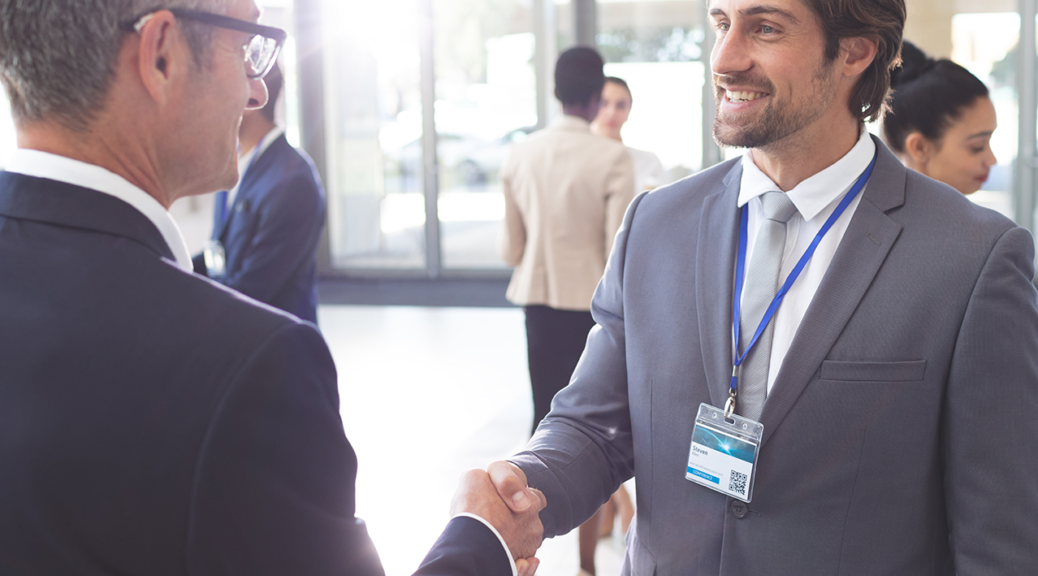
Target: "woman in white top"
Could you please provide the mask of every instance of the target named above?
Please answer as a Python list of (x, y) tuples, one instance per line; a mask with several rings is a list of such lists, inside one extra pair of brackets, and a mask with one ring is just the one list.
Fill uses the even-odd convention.
[[(620, 514), (621, 529), (625, 534), (635, 513), (630, 496), (622, 485), (608, 503), (579, 528), (579, 536), (581, 576), (595, 575), (594, 555), (599, 538), (612, 533), (615, 515)], [(627, 83), (622, 79), (615, 77), (606, 77), (598, 113), (591, 125), (592, 132), (603, 137), (622, 142), (621, 131), (629, 116), (633, 99)], [(627, 150), (631, 159), (636, 193), (652, 189), (670, 182), (669, 176), (662, 163), (655, 154), (627, 146)]]
[[(606, 82), (603, 89), (599, 111), (591, 127), (593, 133), (619, 142), (623, 141), (621, 133), (622, 127), (628, 120), (633, 100), (628, 84), (622, 79), (617, 77), (606, 77)], [(669, 176), (659, 158), (652, 152), (636, 149), (628, 146), (627, 149), (632, 160), (635, 184), (637, 193), (652, 189), (670, 182)]]

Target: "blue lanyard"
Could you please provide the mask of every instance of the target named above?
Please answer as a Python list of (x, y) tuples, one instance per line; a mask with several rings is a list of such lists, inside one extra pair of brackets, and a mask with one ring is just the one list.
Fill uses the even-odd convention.
[(818, 232), (808, 248), (788, 276), (766, 311), (745, 351), (739, 356), (741, 295), (743, 289), (748, 229), (748, 206), (744, 205), (741, 210), (740, 231), (737, 260), (733, 313), (735, 359), (733, 363), (733, 372), (730, 388), (730, 394), (734, 399), (738, 384), (738, 368), (746, 358), (773, 317), (784, 297), (798, 277), (814, 253), (821, 240), (866, 184), (870, 177), (876, 161), (878, 150), (871, 162)]

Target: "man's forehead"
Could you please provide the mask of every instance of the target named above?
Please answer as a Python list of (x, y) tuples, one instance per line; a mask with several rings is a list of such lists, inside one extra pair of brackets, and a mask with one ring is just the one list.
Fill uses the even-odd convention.
[(730, 17), (737, 15), (741, 16), (770, 15), (796, 21), (801, 21), (806, 13), (810, 13), (810, 9), (806, 6), (802, 0), (709, 0), (709, 10), (711, 15), (722, 14)]

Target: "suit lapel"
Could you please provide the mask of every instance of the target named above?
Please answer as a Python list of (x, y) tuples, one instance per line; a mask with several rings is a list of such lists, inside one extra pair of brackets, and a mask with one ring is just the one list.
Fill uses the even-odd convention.
[(906, 168), (877, 140), (879, 153), (875, 169), (845, 234), (799, 327), (764, 407), (761, 418), (764, 428), (763, 442), (767, 440), (788, 413), (817, 371), (863, 298), (903, 228), (884, 213), (904, 203)]
[(175, 261), (175, 257), (156, 226), (145, 216), (129, 204), (113, 196), (98, 191), (48, 179), (32, 177), (3, 171), (0, 175), (0, 215), (21, 219), (98, 232), (129, 239), (148, 248), (159, 256)]
[(742, 172), (741, 163), (737, 161), (722, 181), (718, 191), (705, 199), (701, 215), (696, 263), (696, 307), (699, 320), (700, 340), (702, 344), (703, 363), (712, 404), (720, 408), (727, 399), (733, 359), (732, 344), (732, 310), (734, 263), (738, 237), (738, 215), (737, 202)]

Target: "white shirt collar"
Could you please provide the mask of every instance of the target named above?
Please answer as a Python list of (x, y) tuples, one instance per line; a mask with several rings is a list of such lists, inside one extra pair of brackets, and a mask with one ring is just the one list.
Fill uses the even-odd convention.
[(153, 197), (120, 176), (101, 167), (58, 155), (30, 149), (18, 149), (12, 155), (5, 170), (27, 176), (48, 179), (86, 188), (114, 196), (135, 208), (154, 224), (169, 247), (179, 266), (189, 272), (193, 270), (190, 253), (178, 225), (166, 209)]
[[(867, 168), (875, 154), (876, 147), (868, 131), (862, 128), (859, 139), (853, 148), (842, 158), (824, 170), (806, 179), (786, 193), (805, 221), (810, 221), (847, 190)], [(766, 192), (781, 190), (778, 186), (756, 166), (752, 158), (751, 151), (747, 150), (742, 158), (742, 173), (738, 206), (743, 206), (752, 199)]]

